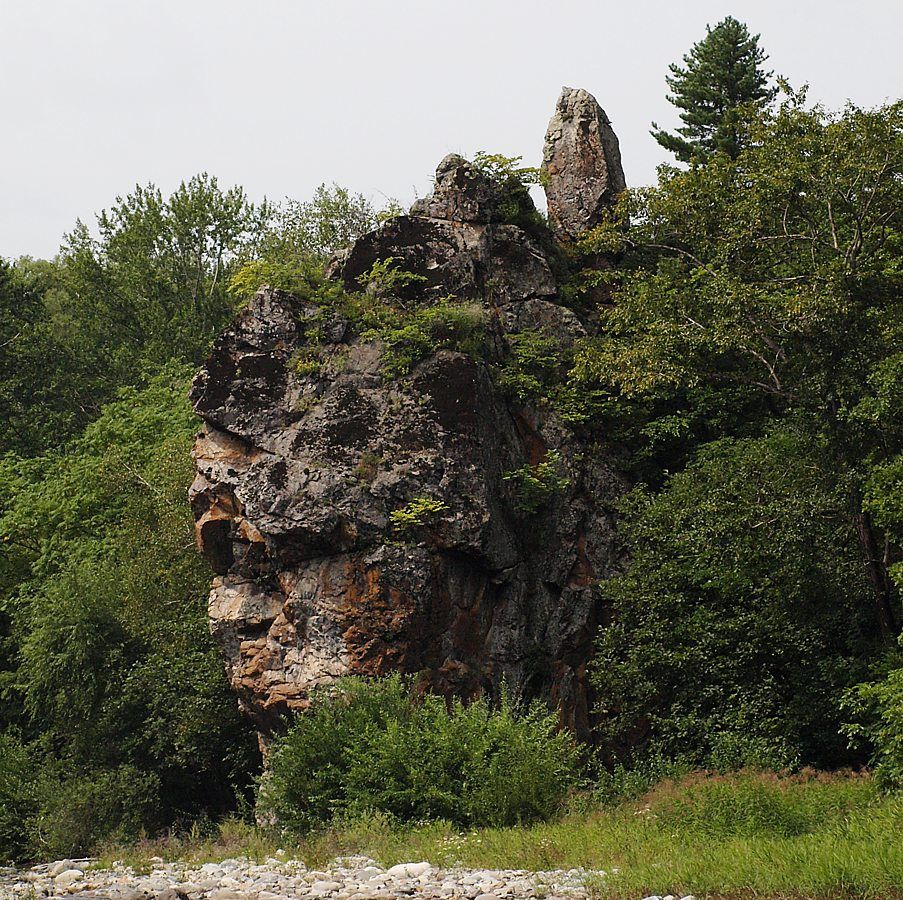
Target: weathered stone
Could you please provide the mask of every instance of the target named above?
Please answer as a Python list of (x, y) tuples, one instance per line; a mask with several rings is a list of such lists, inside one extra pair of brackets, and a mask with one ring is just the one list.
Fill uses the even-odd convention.
[(182, 889), (175, 887), (170, 887), (157, 894), (155, 900), (188, 900), (188, 894)]
[(50, 865), (47, 874), (49, 877), (54, 878), (59, 875), (68, 870), (84, 871), (83, 867), (74, 863), (72, 859), (67, 859), (58, 861)]
[(430, 872), (431, 868), (430, 862), (423, 862), (414, 863), (402, 863), (389, 868), (386, 873), (391, 878), (407, 878), (418, 877)]
[[(0, 867), (0, 898), (17, 898), (23, 900), (49, 894), (60, 900), (74, 896), (100, 900), (145, 900), (163, 898), (205, 897), (210, 900), (282, 900), (289, 897), (358, 898), (405, 896), (474, 898), (490, 895), (528, 900), (540, 896), (581, 900), (587, 895), (586, 878), (590, 873), (579, 870), (541, 872), (452, 869), (443, 869), (424, 863), (403, 863), (370, 881), (360, 882), (358, 865), (371, 860), (359, 859), (335, 859), (321, 871), (308, 871), (296, 860), (271, 861), (258, 866), (246, 859), (227, 860), (188, 870), (184, 862), (156, 864), (151, 878), (136, 875), (118, 862), (111, 869), (91, 868), (91, 882), (80, 882), (55, 893), (28, 881), (21, 870)], [(219, 879), (207, 882), (203, 875), (219, 875)], [(42, 866), (41, 873), (45, 875), (49, 866)], [(271, 884), (272, 890), (261, 889)]]
[[(559, 709), (561, 721), (585, 738), (590, 727), (587, 664), (601, 614), (598, 582), (619, 565), (611, 507), (625, 486), (610, 455), (589, 447), (590, 437), (564, 424), (552, 405), (517, 401), (499, 389), (497, 376), (521, 333), (539, 332), (564, 351), (593, 327), (562, 304), (550, 259), (521, 228), (497, 220), (496, 187), (461, 157), (449, 156), (439, 166), (434, 194), (360, 239), (329, 266), (330, 275), (351, 291), (361, 291), (360, 277), (389, 255), (426, 280), (406, 287), (396, 299), (404, 309), (425, 308), (450, 295), (480, 310), (488, 332), (483, 358), (444, 348), (426, 356), (403, 380), (387, 378), (384, 346), (338, 314), (281, 291), (261, 290), (220, 337), (191, 391), (194, 408), (206, 423), (194, 449), (198, 472), (191, 493), (198, 543), (216, 573), (209, 603), (211, 630), (223, 652), (232, 687), (266, 739), (286, 710), (305, 709), (311, 688), (345, 675), (417, 674), (422, 688), (467, 698), (498, 695), (505, 683), (516, 699), (542, 697)], [(550, 450), (559, 453), (568, 485), (530, 516), (518, 508), (507, 472), (542, 460)], [(408, 532), (393, 530), (390, 514), (419, 497), (437, 500), (439, 510)], [(302, 374), (290, 363), (316, 327), (320, 357), (342, 363)]]
[(411, 215), (452, 221), (485, 224), (495, 219), (496, 199), (491, 185), (487, 178), (468, 161), (457, 154), (449, 154), (440, 163), (436, 170), (435, 189), (429, 197), (418, 199), (412, 206)]
[(67, 869), (54, 876), (54, 884), (57, 889), (66, 890), (75, 883), (83, 879), (84, 875), (83, 870), (73, 868)]
[(559, 240), (570, 241), (587, 229), (599, 224), (604, 210), (613, 206), (618, 196), (626, 187), (618, 141), (607, 116), (593, 96), (584, 90), (564, 87), (547, 130), (543, 154), (544, 185), (547, 198), (549, 223)]

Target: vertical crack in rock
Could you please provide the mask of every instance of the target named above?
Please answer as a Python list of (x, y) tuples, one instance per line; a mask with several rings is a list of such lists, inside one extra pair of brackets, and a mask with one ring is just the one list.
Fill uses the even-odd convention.
[[(241, 707), (267, 739), (288, 711), (305, 709), (310, 689), (344, 675), (412, 674), (424, 689), (467, 698), (509, 690), (514, 699), (543, 698), (559, 710), (561, 722), (585, 739), (590, 729), (587, 665), (600, 615), (599, 581), (619, 567), (611, 507), (625, 487), (611, 453), (599, 450), (599, 437), (568, 427), (550, 402), (522, 403), (500, 389), (498, 374), (519, 334), (539, 331), (564, 351), (593, 329), (562, 302), (547, 252), (521, 228), (501, 220), (498, 187), (459, 155), (441, 161), (433, 194), (361, 238), (331, 262), (327, 274), (353, 292), (360, 276), (388, 257), (424, 280), (404, 288), (403, 307), (410, 310), (432, 306), (449, 297), (480, 307), (490, 334), (481, 357), (446, 348), (428, 354), (401, 380), (385, 375), (386, 346), (339, 312), (267, 287), (258, 292), (219, 338), (191, 390), (192, 403), (205, 424), (193, 450), (198, 473), (190, 493), (199, 547), (216, 573), (209, 601), (210, 622)], [(546, 142), (555, 222), (578, 228), (622, 186), (616, 140), (595, 101), (583, 91), (563, 93), (556, 137)], [(507, 472), (541, 460), (556, 450), (568, 483), (530, 514), (518, 508)], [(433, 500), (436, 511), (406, 533), (393, 528), (390, 514), (423, 497)], [(308, 347), (316, 324), (318, 353), (339, 363), (312, 371), (291, 364), (292, 356)]]
[(564, 87), (547, 130), (543, 153), (544, 182), (547, 199), (549, 224), (558, 239), (562, 241), (574, 240), (582, 232), (598, 224), (605, 209), (613, 206), (617, 197), (626, 187), (618, 141), (607, 116), (594, 97), (584, 90)]

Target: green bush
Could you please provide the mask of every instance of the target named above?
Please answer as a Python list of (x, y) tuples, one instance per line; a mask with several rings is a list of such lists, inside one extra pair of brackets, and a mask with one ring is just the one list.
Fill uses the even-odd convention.
[(464, 826), (503, 825), (549, 818), (558, 808), (575, 779), (576, 749), (569, 735), (556, 732), (554, 717), (536, 705), (518, 712), (505, 698), (496, 710), (483, 698), (466, 705), (429, 695), (416, 700), (398, 675), (377, 681), (344, 680), (330, 690), (314, 694), (311, 707), (276, 745), (269, 770), (261, 785), (259, 804), (289, 830), (300, 834), (339, 818), (376, 812), (404, 822), (441, 818)]
[(383, 344), (381, 368), (387, 378), (397, 378), (408, 374), (415, 364), (441, 349), (455, 350), (474, 356), (482, 356), (486, 339), (486, 310), (478, 304), (460, 303), (449, 297), (443, 299), (433, 306), (421, 308), (410, 312), (402, 312), (388, 306), (364, 308), (360, 318), (367, 329), (362, 336), (366, 339), (380, 339)]
[(881, 664), (874, 680), (857, 685), (848, 692), (842, 705), (855, 721), (843, 727), (854, 745), (867, 744), (873, 748), (872, 763), (878, 783), (888, 789), (903, 789), (903, 658), (896, 652)]
[(834, 766), (865, 761), (848, 753), (840, 736), (839, 696), (866, 674), (870, 601), (847, 512), (846, 486), (817, 447), (788, 430), (755, 440), (722, 440), (703, 447), (684, 471), (671, 477), (659, 493), (637, 488), (621, 504), (620, 533), (631, 560), (629, 570), (603, 583), (614, 622), (599, 634), (593, 676), (598, 691), (599, 737), (609, 747), (633, 746), (633, 756), (651, 753), (723, 770), (740, 767)]
[(97, 771), (82, 776), (58, 778), (46, 771), (39, 783), (40, 806), (26, 824), (31, 854), (36, 856), (55, 858), (89, 854), (104, 840), (126, 841), (137, 839), (145, 829), (151, 830), (161, 825), (160, 808), (160, 780), (154, 773), (144, 772), (132, 766), (124, 766), (114, 769)]
[(0, 864), (20, 858), (27, 848), (27, 838), (23, 824), (30, 818), (37, 806), (34, 768), (26, 746), (13, 733), (0, 733)]
[(54, 759), (40, 742), (26, 744), (13, 732), (0, 733), (0, 863), (29, 859), (89, 854), (103, 840), (134, 840), (144, 832), (162, 824), (159, 776), (130, 765), (71, 774), (76, 760)]
[(378, 297), (390, 297), (410, 286), (427, 282), (427, 277), (403, 270), (398, 264), (403, 261), (400, 257), (389, 256), (383, 260), (376, 260), (368, 271), (357, 278), (357, 282), (369, 293)]
[(503, 480), (512, 482), (516, 509), (525, 514), (533, 514), (544, 505), (556, 494), (566, 489), (570, 483), (570, 478), (561, 474), (563, 463), (561, 452), (549, 449), (543, 461), (534, 465), (525, 465), (503, 475)]

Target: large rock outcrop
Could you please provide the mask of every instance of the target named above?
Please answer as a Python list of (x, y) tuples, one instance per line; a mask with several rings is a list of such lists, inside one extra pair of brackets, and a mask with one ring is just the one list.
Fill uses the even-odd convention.
[[(241, 705), (264, 734), (277, 728), (283, 712), (305, 708), (310, 688), (346, 674), (414, 673), (423, 688), (465, 697), (508, 689), (515, 698), (543, 697), (560, 710), (561, 722), (586, 737), (590, 724), (587, 664), (601, 616), (598, 581), (617, 567), (612, 504), (623, 489), (622, 479), (597, 440), (564, 424), (552, 404), (520, 401), (500, 387), (500, 375), (522, 335), (535, 332), (565, 351), (590, 327), (562, 303), (547, 253), (523, 229), (502, 219), (499, 187), (460, 156), (448, 156), (438, 166), (434, 194), (360, 239), (330, 265), (330, 278), (356, 293), (374, 264), (392, 257), (397, 268), (420, 277), (383, 301), (410, 313), (453, 301), (486, 332), (479, 354), (448, 347), (428, 352), (402, 377), (387, 376), (389, 349), (377, 330), (364, 328), (341, 302), (314, 301), (264, 287), (217, 341), (190, 394), (204, 425), (194, 450), (198, 474), (190, 492), (200, 547), (216, 573), (209, 603), (210, 622)], [(553, 487), (528, 509), (518, 498), (515, 472), (545, 461), (556, 468)], [(565, 178), (568, 161), (560, 156), (556, 178)], [(297, 365), (312, 352), (315, 365)]]
[(618, 141), (607, 116), (594, 97), (584, 90), (564, 87), (546, 133), (543, 157), (549, 224), (560, 241), (572, 241), (587, 229), (599, 224), (604, 210), (613, 206), (618, 196), (626, 187)]

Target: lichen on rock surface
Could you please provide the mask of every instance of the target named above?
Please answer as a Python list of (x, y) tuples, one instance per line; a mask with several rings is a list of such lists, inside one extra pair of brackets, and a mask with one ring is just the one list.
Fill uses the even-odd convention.
[[(588, 445), (599, 438), (571, 429), (548, 404), (526, 402), (501, 389), (499, 375), (520, 335), (538, 332), (564, 350), (593, 328), (563, 304), (547, 250), (497, 213), (499, 186), (460, 156), (448, 156), (439, 165), (433, 194), (363, 237), (332, 261), (326, 273), (352, 295), (360, 295), (368, 275), (388, 261), (412, 276), (386, 302), (402, 322), (449, 304), (466, 304), (483, 332), (479, 353), (440, 339), (407, 361), (405, 372), (388, 364), (393, 350), (387, 334), (366, 328), (341, 305), (326, 306), (277, 290), (261, 288), (217, 341), (190, 394), (204, 427), (194, 449), (198, 473), (190, 491), (200, 547), (216, 573), (209, 603), (210, 622), (241, 705), (264, 735), (275, 729), (285, 711), (305, 709), (310, 689), (344, 675), (412, 674), (421, 688), (466, 698), (508, 690), (514, 699), (541, 697), (559, 709), (562, 722), (586, 738), (590, 727), (587, 664), (602, 613), (598, 582), (619, 566), (611, 507), (625, 487), (611, 454)], [(508, 474), (550, 460), (560, 469), (547, 496), (525, 513)]]
[(547, 130), (543, 153), (543, 168), (548, 204), (549, 224), (560, 241), (570, 241), (579, 237), (580, 233), (599, 224), (605, 211), (613, 206), (626, 184), (621, 162), (619, 144), (608, 117), (592, 95), (584, 90), (564, 87)]

